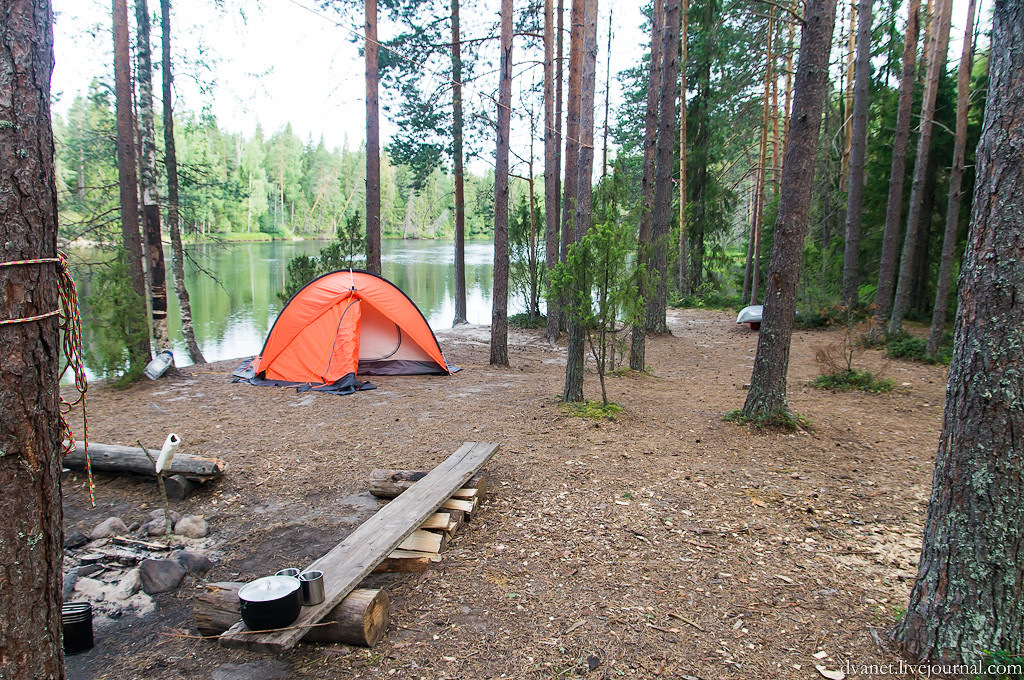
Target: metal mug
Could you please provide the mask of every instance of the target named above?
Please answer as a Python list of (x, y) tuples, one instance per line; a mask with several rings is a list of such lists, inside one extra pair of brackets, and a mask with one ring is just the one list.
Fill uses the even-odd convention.
[(290, 576), (288, 577), (298, 578), (300, 574), (300, 569), (296, 568), (286, 568), (280, 570), (276, 572), (275, 576)]
[(316, 605), (322, 603), (325, 598), (325, 593), (323, 573), (320, 571), (312, 570), (300, 574), (299, 577), (303, 605)]

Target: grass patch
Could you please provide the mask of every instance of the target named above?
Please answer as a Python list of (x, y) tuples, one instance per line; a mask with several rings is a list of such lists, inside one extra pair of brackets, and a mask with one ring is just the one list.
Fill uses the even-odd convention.
[(526, 313), (512, 314), (508, 318), (508, 324), (514, 328), (534, 329), (545, 328), (547, 320), (546, 315), (540, 314), (532, 316)]
[(883, 393), (892, 391), (896, 383), (891, 379), (877, 378), (870, 371), (853, 369), (837, 371), (823, 374), (811, 381), (811, 386), (821, 389), (828, 389), (842, 391), (858, 390), (866, 392)]
[(787, 431), (792, 431), (809, 428), (811, 421), (804, 416), (790, 411), (780, 414), (751, 418), (744, 415), (741, 408), (723, 414), (723, 421), (752, 425), (760, 429), (779, 429)]
[(561, 404), (562, 410), (569, 415), (584, 418), (599, 420), (603, 419), (613, 421), (615, 420), (615, 415), (622, 411), (622, 407), (614, 402), (609, 402), (606, 406), (600, 402), (588, 400), (584, 402), (568, 403)]
[(917, 337), (903, 331), (886, 339), (886, 353), (889, 358), (906, 360), (933, 365), (937, 364), (948, 365), (951, 359), (952, 347), (951, 338), (948, 342), (945, 333), (935, 358), (926, 355), (926, 340)]

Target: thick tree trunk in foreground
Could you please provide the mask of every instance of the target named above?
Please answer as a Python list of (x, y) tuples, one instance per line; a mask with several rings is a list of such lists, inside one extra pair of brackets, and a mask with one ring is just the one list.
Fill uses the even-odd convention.
[(455, 317), (452, 325), (468, 323), (465, 265), (465, 208), (464, 187), (463, 114), (462, 91), (462, 64), (460, 39), (460, 0), (451, 0), (452, 42), (451, 48), (453, 92), (453, 126), (452, 130), (454, 183), (454, 233)]
[(141, 143), (140, 165), (143, 229), (145, 235), (149, 282), (151, 315), (154, 343), (158, 352), (170, 348), (167, 332), (167, 318), (168, 300), (166, 282), (166, 271), (162, 240), (156, 155), (152, 76), (152, 57), (150, 45), (150, 17), (147, 0), (135, 0), (137, 35), (137, 68), (139, 127)]
[[(592, 206), (592, 180), (594, 157), (594, 104), (596, 84), (597, 26), (598, 0), (584, 0), (582, 11), (582, 42), (580, 96), (579, 105), (579, 145), (575, 215), (575, 242), (580, 242), (590, 229)], [(562, 401), (583, 401), (583, 369), (585, 362), (585, 331), (570, 319), (568, 334), (566, 381)], [(577, 24), (574, 18), (574, 31)]]
[[(570, 18), (570, 33), (569, 80), (566, 107), (567, 116), (562, 230), (563, 244), (574, 242), (576, 238), (576, 210), (579, 186), (580, 128), (584, 19), (584, 0), (573, 0)], [(568, 341), (565, 384), (561, 401), (567, 403), (583, 401), (584, 343), (582, 333), (573, 333), (573, 325), (570, 321), (568, 331)], [(564, 261), (568, 248), (566, 244), (562, 255)]]
[(669, 269), (668, 258), (670, 243), (674, 167), (673, 152), (676, 135), (676, 96), (679, 62), (680, 0), (668, 0), (665, 5), (665, 28), (663, 34), (662, 59), (662, 73), (659, 98), (659, 116), (657, 146), (657, 167), (655, 172), (654, 209), (652, 228), (652, 256), (650, 261), (652, 273), (656, 277), (653, 297), (648, 300), (645, 325), (647, 331), (660, 334), (667, 333), (666, 315)]
[(364, 11), (365, 30), (364, 51), (365, 66), (366, 148), (366, 241), (367, 271), (381, 274), (380, 188), (379, 114), (378, 95), (379, 78), (377, 30), (377, 0), (365, 0)]
[(1021, 452), (1024, 448), (1024, 384), (1021, 380), (1021, 330), (1024, 326), (1024, 230), (1019, 217), (1024, 213), (1024, 158), (1019, 151), (1024, 143), (1024, 1), (999, 0), (994, 9), (989, 87), (981, 139), (977, 148), (977, 177), (968, 242), (961, 277), (953, 356), (949, 372), (944, 419), (917, 577), (906, 613), (894, 632), (908, 656), (916, 660), (949, 663), (982, 660), (984, 650), (1001, 651), (1019, 657), (1024, 649), (1024, 478), (1021, 473)]
[[(138, 298), (137, 304), (145, 307), (146, 288), (143, 270), (138, 204), (138, 186), (134, 140), (135, 136), (132, 109), (132, 93), (129, 46), (127, 5), (125, 0), (113, 0), (113, 21), (117, 146), (122, 234), (131, 286)], [(144, 328), (138, 330), (130, 340), (128, 349), (131, 372), (141, 374), (142, 368), (149, 362), (151, 353), (149, 333)]]
[[(637, 258), (639, 266), (649, 267), (651, 256), (651, 238), (653, 218), (658, 112), (658, 96), (660, 92), (662, 59), (661, 54), (664, 19), (663, 0), (653, 0), (651, 50), (645, 116), (644, 156), (641, 178), (641, 206), (638, 233)], [(646, 369), (645, 350), (645, 320), (640, 320), (631, 330), (630, 369), (641, 372)], [(650, 276), (649, 270), (640, 284), (639, 296), (644, 300), (650, 296), (649, 284)]]
[(851, 309), (858, 304), (859, 269), (864, 186), (864, 175), (867, 139), (867, 124), (869, 96), (872, 0), (859, 0), (856, 46), (856, 63), (851, 134), (851, 147), (849, 168), (846, 225), (846, 239), (841, 299), (844, 306)]
[(163, 123), (167, 188), (167, 220), (172, 250), (172, 267), (174, 282), (180, 313), (182, 331), (188, 353), (194, 365), (206, 363), (195, 336), (190, 300), (185, 281), (184, 268), (184, 256), (181, 239), (180, 225), (178, 179), (173, 117), (172, 74), (170, 39), (170, 0), (160, 0), (161, 12), (162, 47), (162, 64)]
[[(552, 271), (559, 262), (559, 224), (558, 177), (560, 170), (558, 163), (558, 140), (555, 117), (555, 71), (554, 0), (545, 0), (544, 11), (544, 85), (545, 171), (544, 180), (545, 202), (545, 260), (548, 282)], [(548, 342), (555, 342), (559, 336), (559, 311), (556, 297), (551, 293), (549, 284), (546, 299), (546, 325), (545, 336)]]
[[(964, 39), (958, 73), (957, 106), (954, 152), (949, 182), (947, 211), (942, 253), (936, 291), (936, 296), (930, 332), (926, 347), (926, 354), (930, 357), (936, 356), (944, 329), (957, 240), (962, 194), (962, 181), (964, 172), (968, 118), (970, 79), (973, 60), (972, 40)], [(975, 1), (969, 0), (964, 36), (973, 36)]]
[(944, 70), (950, 27), (950, 16), (952, 0), (938, 0), (938, 9), (928, 48), (927, 73), (921, 111), (921, 119), (904, 244), (901, 258), (899, 275), (887, 332), (891, 335), (901, 332), (903, 320), (910, 309), (914, 280), (914, 269), (918, 252), (917, 245), (920, 231), (925, 220), (925, 188), (929, 162), (934, 113), (939, 81)]
[(835, 16), (836, 0), (808, 0), (805, 10), (805, 24), (802, 34), (795, 84), (789, 143), (783, 165), (779, 207), (766, 286), (763, 319), (759, 335), (750, 389), (742, 412), (746, 418), (771, 421), (789, 415), (786, 393), (789, 352), (795, 314), (796, 293), (808, 220), (816, 156), (825, 92), (828, 80), (827, 67)]
[(908, 7), (907, 32), (902, 60), (901, 80), (885, 223), (875, 300), (875, 314), (871, 332), (874, 337), (880, 335), (888, 321), (895, 278), (895, 267), (902, 210), (903, 192), (912, 109), (917, 42), (920, 29), (920, 0), (909, 0)]
[(490, 365), (508, 365), (507, 323), (509, 261), (508, 231), (509, 227), (509, 169), (513, 31), (513, 0), (502, 0), (501, 11), (501, 50), (500, 73), (497, 119), (497, 141), (495, 171), (494, 206), (494, 265), (491, 332), (490, 337)]
[[(39, 320), (0, 325), (0, 501), (0, 622), (0, 678), (64, 678), (61, 621), (62, 515), (60, 493), (60, 417), (58, 407), (58, 318), (52, 315)], [(8, 0), (0, 26), (0, 104), (0, 209), (0, 262), (56, 257), (57, 208), (50, 106), (50, 77), (52, 69), (52, 11), (47, 0)], [(0, 320), (6, 321), (46, 314), (58, 308), (56, 263), (0, 266)]]

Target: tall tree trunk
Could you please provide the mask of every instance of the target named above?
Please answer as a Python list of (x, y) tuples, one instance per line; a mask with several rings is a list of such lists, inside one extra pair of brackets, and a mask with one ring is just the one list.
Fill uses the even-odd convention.
[[(610, 69), (612, 45), (613, 33), (612, 23), (614, 6), (609, 6), (608, 31), (608, 36), (606, 56), (606, 70), (605, 89), (604, 112), (603, 141), (602, 171), (601, 177), (603, 181), (607, 176), (608, 168), (608, 146), (609, 124), (610, 98)], [(609, 192), (606, 188), (605, 193)]]
[[(556, 8), (556, 47), (555, 70), (555, 111), (556, 155), (555, 159), (556, 175), (555, 179), (557, 215), (561, 215), (563, 207), (562, 168), (563, 156), (563, 136), (562, 132), (563, 116), (563, 90), (565, 83), (563, 63), (564, 43), (564, 0), (558, 0)], [(559, 225), (559, 256), (561, 261), (565, 260), (570, 238), (566, 230)], [(564, 314), (560, 311), (559, 320), (560, 328), (564, 328)], [(566, 159), (568, 155), (568, 141), (566, 141), (565, 151)]]
[[(566, 164), (563, 206), (563, 244), (566, 237), (566, 231), (570, 229), (571, 241), (576, 241), (576, 211), (579, 203), (580, 133), (583, 53), (584, 49), (585, 0), (572, 0), (570, 22), (569, 88), (566, 105), (567, 115), (566, 140)], [(569, 319), (565, 385), (562, 397), (564, 403), (583, 402), (584, 340), (582, 331)]]
[(860, 0), (858, 12), (856, 68), (855, 75), (850, 161), (849, 169), (846, 220), (846, 238), (841, 299), (844, 306), (853, 309), (858, 303), (859, 269), (864, 183), (864, 173), (867, 139), (867, 123), (869, 96), (872, 0)]
[(757, 231), (757, 223), (758, 205), (760, 201), (760, 193), (758, 189), (760, 185), (761, 170), (759, 166), (755, 171), (755, 176), (748, 204), (749, 224), (747, 249), (744, 272), (744, 278), (741, 301), (750, 299), (751, 279), (753, 269), (754, 247)]
[(172, 251), (172, 268), (177, 300), (179, 305), (182, 331), (188, 353), (194, 365), (206, 363), (195, 336), (190, 300), (185, 281), (184, 266), (184, 256), (180, 228), (178, 175), (174, 134), (172, 85), (173, 79), (170, 40), (170, 0), (160, 0), (161, 11), (163, 122), (166, 179), (167, 183), (167, 219)]
[[(789, 136), (792, 95), (793, 56), (795, 48), (794, 44), (795, 32), (795, 20), (793, 16), (787, 14), (787, 32), (788, 36), (786, 48), (784, 84), (783, 129), (781, 156), (785, 157)], [(781, 174), (781, 168), (777, 169)]]
[(497, 140), (495, 170), (494, 209), (494, 263), (491, 330), (490, 341), (490, 364), (507, 366), (509, 362), (507, 342), (507, 318), (509, 263), (509, 157), (512, 78), (513, 0), (501, 0), (501, 51), (497, 125)]
[[(652, 245), (651, 240), (653, 218), (658, 112), (658, 96), (660, 92), (662, 63), (661, 52), (663, 43), (664, 19), (663, 0), (653, 0), (651, 50), (646, 100), (644, 150), (644, 157), (641, 176), (641, 206), (638, 232), (637, 263), (646, 270), (637, 295), (645, 301), (651, 297), (651, 277), (650, 266)], [(631, 333), (630, 369), (641, 372), (646, 369), (645, 346), (646, 319), (633, 325)]]
[(849, 167), (852, 145), (852, 111), (854, 103), (855, 51), (857, 24), (857, 3), (850, 1), (849, 6), (849, 23), (847, 33), (846, 64), (844, 78), (843, 117), (843, 126), (844, 144), (841, 158), (840, 179), (840, 187), (842, 191), (848, 191), (848, 183)]
[(958, 69), (957, 106), (954, 151), (949, 183), (945, 231), (931, 327), (926, 347), (926, 354), (930, 357), (936, 356), (944, 329), (955, 254), (962, 196), (962, 182), (965, 162), (971, 69), (973, 64), (973, 44), (970, 38), (973, 34), (975, 7), (975, 0), (969, 0), (968, 4), (961, 58)]
[(452, 130), (454, 178), (454, 231), (455, 316), (452, 326), (467, 323), (467, 299), (465, 265), (465, 218), (463, 136), (462, 65), (460, 38), (460, 0), (451, 0), (452, 43), (451, 48), (453, 92), (453, 126)]
[(760, 271), (761, 238), (765, 203), (767, 199), (768, 129), (770, 122), (771, 105), (770, 101), (771, 85), (776, 79), (774, 72), (773, 38), (774, 34), (774, 7), (770, 7), (766, 35), (766, 60), (761, 132), (759, 146), (759, 163), (755, 190), (756, 192), (751, 234), (751, 242), (748, 246), (748, 266), (749, 278), (745, 275), (745, 282), (749, 279), (749, 305), (757, 305)]
[(903, 200), (903, 192), (912, 110), (917, 41), (920, 30), (920, 0), (908, 0), (907, 31), (903, 54), (900, 86), (887, 205), (875, 300), (875, 314), (870, 335), (877, 338), (882, 332), (889, 317), (895, 280), (895, 269)]
[(560, 170), (558, 163), (558, 148), (559, 142), (556, 127), (555, 76), (555, 51), (554, 0), (545, 0), (544, 11), (544, 118), (545, 140), (545, 175), (544, 179), (545, 201), (545, 223), (546, 267), (549, 284), (546, 299), (546, 323), (545, 336), (548, 342), (553, 343), (559, 338), (559, 311), (557, 297), (550, 292), (550, 276), (559, 261), (559, 224), (558, 177)]
[(937, 14), (929, 43), (927, 74), (921, 112), (921, 120), (905, 237), (901, 259), (899, 276), (888, 327), (888, 334), (897, 334), (902, 328), (902, 322), (910, 308), (919, 233), (923, 222), (925, 183), (928, 168), (937, 90), (944, 69), (950, 25), (951, 0), (938, 0)]
[(153, 336), (156, 351), (169, 350), (169, 341), (167, 333), (167, 318), (168, 300), (166, 282), (166, 271), (163, 250), (157, 175), (152, 76), (152, 58), (150, 44), (150, 18), (147, 0), (135, 0), (137, 39), (136, 45), (139, 122), (139, 129), (141, 145), (140, 162), (140, 180), (142, 195), (142, 209), (143, 227), (146, 243)]
[(690, 284), (688, 272), (687, 192), (687, 91), (688, 47), (688, 20), (689, 0), (683, 0), (681, 9), (680, 48), (680, 116), (679, 139), (679, 222), (680, 228), (679, 251), (678, 290), (681, 297), (689, 296), (690, 292)]
[(769, 422), (789, 417), (786, 393), (789, 352), (795, 314), (796, 294), (808, 221), (816, 155), (826, 89), (828, 82), (827, 65), (835, 18), (836, 0), (808, 0), (804, 10), (805, 24), (802, 34), (795, 85), (790, 137), (783, 168), (778, 215), (775, 226), (771, 259), (768, 274), (763, 317), (749, 393), (742, 411), (746, 418)]
[(1021, 215), (1024, 211), (1024, 84), (1024, 4), (1019, 0), (1000, 0), (994, 4), (990, 74), (982, 134), (977, 148), (976, 181), (968, 242), (960, 282), (953, 357), (950, 366), (943, 422), (918, 572), (906, 614), (894, 631), (908, 656), (918, 661), (954, 663), (981, 662), (987, 649), (1018, 657), (1024, 653), (1024, 523), (1020, 522), (1024, 483), (1021, 473), (1021, 452), (1024, 448), (1024, 385), (1020, 378), (1020, 329), (1024, 327), (1024, 260), (1021, 256)]
[(365, 29), (364, 52), (365, 63), (366, 111), (366, 242), (367, 270), (377, 274), (381, 273), (380, 178), (379, 123), (378, 89), (379, 83), (377, 29), (377, 0), (365, 0), (364, 11)]
[[(139, 221), (138, 186), (136, 167), (129, 46), (127, 5), (125, 0), (113, 0), (113, 22), (117, 140), (117, 156), (119, 180), (122, 233), (131, 287), (139, 299), (133, 303), (145, 309), (146, 287), (142, 264), (142, 252)], [(140, 376), (142, 368), (150, 361), (150, 339), (148, 330), (141, 328), (133, 332), (129, 345), (130, 374)]]
[[(61, 627), (62, 542), (62, 510), (60, 492), (61, 448), (58, 371), (59, 363), (58, 317), (48, 316), (39, 320), (0, 324), (0, 345), (3, 349), (3, 367), (0, 371), (0, 511), (0, 560), (4, 574), (0, 591), (0, 678), (64, 678)], [(50, 105), (50, 79), (53, 66), (52, 11), (48, 0), (11, 0), (5, 4), (0, 29), (0, 71), (5, 89), (0, 101), (0, 120), (5, 121), (0, 140), (0, 215), (0, 263), (57, 257), (57, 198)], [(58, 308), (57, 264), (47, 261), (39, 264), (0, 266), (0, 320), (7, 321), (47, 314)]]
[(652, 250), (651, 267), (656, 278), (654, 296), (647, 304), (646, 331), (661, 334), (668, 332), (666, 317), (669, 268), (668, 263), (668, 254), (671, 248), (670, 240), (673, 191), (672, 180), (674, 172), (673, 161), (673, 151), (677, 134), (676, 127), (676, 91), (678, 86), (680, 13), (681, 0), (667, 0), (665, 7), (665, 28), (663, 34), (662, 61), (657, 148), (657, 165), (655, 176), (654, 214), (652, 228)]
[(694, 123), (696, 127), (693, 144), (693, 156), (694, 169), (692, 183), (693, 202), (692, 239), (690, 253), (690, 273), (693, 291), (698, 294), (702, 293), (703, 284), (707, 195), (710, 181), (710, 149), (711, 145), (710, 100), (712, 93), (711, 70), (717, 51), (717, 41), (719, 14), (718, 0), (704, 0), (703, 12), (698, 12), (699, 22), (695, 34), (701, 41), (697, 54), (694, 108)]

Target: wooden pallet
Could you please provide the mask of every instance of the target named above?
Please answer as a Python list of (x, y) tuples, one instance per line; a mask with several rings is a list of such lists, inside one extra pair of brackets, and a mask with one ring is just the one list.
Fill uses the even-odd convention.
[(467, 442), (441, 464), (366, 521), (328, 553), (306, 568), (324, 572), (325, 600), (319, 605), (303, 607), (299, 617), (290, 628), (274, 632), (252, 632), (240, 621), (219, 637), (222, 646), (274, 652), (283, 652), (294, 646), (312, 624), (316, 624), (417, 529), (446, 501), (468, 481), (497, 451), (498, 443)]

